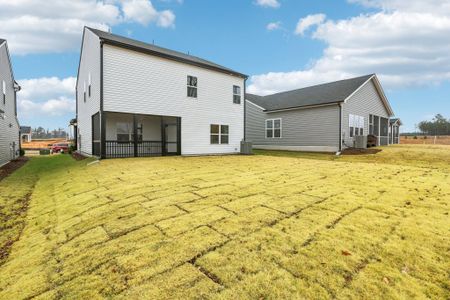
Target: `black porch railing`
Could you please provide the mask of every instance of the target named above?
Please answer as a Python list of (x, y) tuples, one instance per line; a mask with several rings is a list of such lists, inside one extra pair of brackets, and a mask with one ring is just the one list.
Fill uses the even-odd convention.
[(137, 152), (135, 156), (135, 147), (134, 142), (130, 141), (121, 141), (109, 140), (105, 141), (106, 153), (106, 158), (115, 158), (136, 157), (160, 156), (163, 154), (162, 143), (161, 141), (143, 141), (137, 142), (136, 148)]

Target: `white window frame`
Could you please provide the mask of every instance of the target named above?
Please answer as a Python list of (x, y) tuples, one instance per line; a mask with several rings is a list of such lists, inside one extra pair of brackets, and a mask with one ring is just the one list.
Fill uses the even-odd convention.
[[(230, 125), (226, 124), (210, 124), (210, 144), (213, 145), (227, 145), (231, 142), (229, 140), (230, 138)], [(212, 133), (211, 131), (211, 127), (213, 126), (218, 126), (219, 130), (219, 132), (217, 133)], [(211, 136), (218, 136), (218, 143), (211, 143)], [(222, 133), (222, 126), (227, 126), (228, 128), (228, 133)], [(228, 141), (227, 143), (223, 143), (222, 140), (222, 135), (226, 136), (228, 137)]]
[(86, 81), (84, 81), (83, 84), (83, 100), (85, 104), (86, 102)]
[(362, 135), (364, 135), (365, 125), (365, 118), (362, 116), (355, 115), (351, 114), (350, 113), (348, 118), (349, 122), (348, 126), (349, 130), (349, 137), (354, 137), (360, 135), (361, 135), (361, 128), (363, 133)]
[(3, 79), (2, 84), (2, 101), (5, 106), (6, 104), (6, 83)]
[[(233, 104), (241, 104), (241, 87), (237, 85), (233, 85)], [(239, 89), (238, 90), (238, 93), (235, 93), (235, 88)], [(236, 96), (239, 96), (238, 101), (234, 100), (236, 99)]]
[[(188, 98), (198, 98), (198, 77), (196, 76), (191, 75), (187, 75), (186, 79), (189, 79), (189, 77), (194, 78), (195, 78), (196, 82), (196, 84), (195, 86), (190, 84), (191, 83), (187, 82), (187, 92), (186, 94)], [(195, 89), (195, 97), (193, 96), (189, 96), (189, 88), (194, 89)]]
[(6, 116), (5, 117), (5, 113), (1, 108), (0, 110), (0, 119), (3, 119), (4, 120)]
[[(272, 119), (266, 119), (265, 122), (265, 138), (276, 139), (281, 139), (282, 137), (282, 118), (276, 118)], [(280, 131), (280, 135), (279, 137), (275, 137), (275, 121), (278, 120), (279, 120), (280, 125), (279, 129)], [(272, 122), (272, 135), (270, 138), (267, 133), (268, 128), (267, 126), (268, 122)]]
[(89, 71), (88, 78), (88, 96), (91, 97), (91, 85), (92, 81), (91, 78), (91, 74)]

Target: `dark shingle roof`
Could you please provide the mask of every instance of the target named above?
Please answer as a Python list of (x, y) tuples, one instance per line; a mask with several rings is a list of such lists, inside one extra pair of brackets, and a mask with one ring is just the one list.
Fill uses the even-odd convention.
[(20, 132), (23, 133), (31, 133), (31, 127), (29, 126), (20, 126)]
[(201, 58), (165, 48), (160, 47), (150, 44), (139, 41), (96, 29), (92, 28), (86, 27), (96, 35), (107, 42), (110, 42), (119, 46), (127, 46), (139, 50), (144, 51), (151, 54), (156, 55), (170, 59), (202, 67), (219, 71), (233, 75), (241, 77), (247, 78), (248, 76), (233, 70)]
[(280, 93), (264, 96), (259, 96), (251, 94), (246, 94), (246, 99), (255, 104), (262, 107), (267, 111), (311, 106), (336, 103), (342, 102), (355, 91), (364, 83), (371, 78), (375, 74), (365, 75), (365, 76), (332, 82)]

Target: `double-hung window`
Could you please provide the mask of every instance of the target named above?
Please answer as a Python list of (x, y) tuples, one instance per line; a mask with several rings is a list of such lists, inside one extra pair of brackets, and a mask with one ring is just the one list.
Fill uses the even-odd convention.
[(0, 109), (0, 119), (5, 119), (5, 112), (4, 111)]
[(2, 84), (2, 96), (3, 104), (6, 105), (6, 83), (3, 79)]
[(86, 83), (84, 80), (83, 87), (83, 99), (85, 103), (86, 101)]
[(266, 138), (281, 138), (281, 131), (282, 123), (281, 118), (277, 118), (279, 119), (267, 119), (266, 122)]
[(349, 136), (351, 137), (361, 135), (365, 134), (364, 133), (364, 117), (355, 115), (349, 114)]
[(374, 134), (374, 117), (373, 115), (369, 115), (369, 134), (372, 135)]
[(118, 122), (117, 124), (116, 122), (117, 136), (117, 140), (119, 143), (122, 142), (130, 142), (130, 136), (132, 133), (132, 127), (133, 127), (131, 123), (122, 122)]
[(233, 88), (233, 103), (236, 104), (240, 104), (241, 102), (241, 90), (239, 86), (234, 85)]
[(188, 97), (197, 98), (197, 84), (198, 82), (197, 77), (191, 76), (187, 76), (187, 95)]
[(88, 96), (91, 97), (91, 85), (92, 81), (91, 78), (91, 74), (89, 71), (88, 78)]
[(211, 124), (210, 127), (210, 143), (213, 144), (228, 144), (229, 142), (229, 126), (227, 125)]

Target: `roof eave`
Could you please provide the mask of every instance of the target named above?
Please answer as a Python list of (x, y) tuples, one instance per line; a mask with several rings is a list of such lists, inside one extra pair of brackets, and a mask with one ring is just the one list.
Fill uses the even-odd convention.
[(285, 111), (302, 109), (306, 109), (320, 107), (328, 106), (337, 105), (344, 102), (345, 101), (333, 101), (335, 102), (331, 102), (320, 104), (307, 105), (291, 107), (285, 108), (268, 110), (266, 109), (263, 111), (267, 113), (272, 113)]
[(240, 77), (247, 80), (249, 76), (241, 73), (230, 70), (223, 69), (218, 67), (214, 67), (206, 64), (199, 63), (189, 60), (159, 52), (128, 44), (101, 37), (97, 35), (99, 37), (100, 41), (106, 44), (123, 48), (160, 57), (192, 65), (199, 67), (208, 69), (216, 71), (230, 75)]

